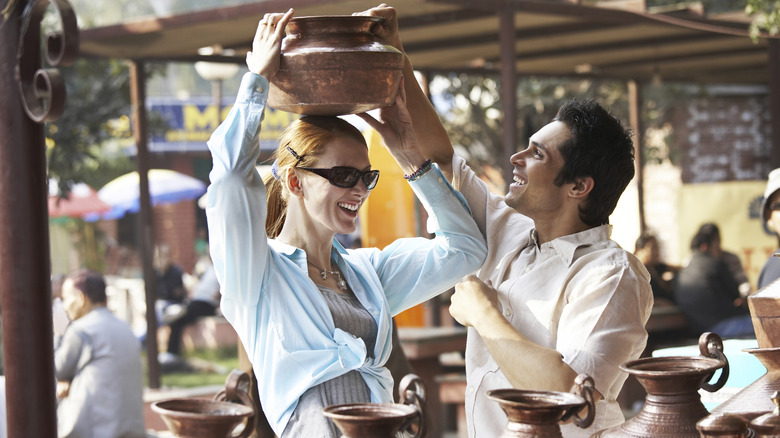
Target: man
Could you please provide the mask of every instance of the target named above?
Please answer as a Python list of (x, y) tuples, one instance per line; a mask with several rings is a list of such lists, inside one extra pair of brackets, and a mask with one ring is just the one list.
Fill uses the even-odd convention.
[(724, 338), (754, 337), (752, 320), (744, 298), (740, 294), (738, 282), (721, 256), (721, 246), (719, 229), (714, 223), (702, 224), (692, 239), (690, 246), (693, 253), (691, 260), (677, 275), (675, 290), (675, 300), (685, 315), (693, 332), (697, 336), (704, 332), (714, 332)]
[[(780, 167), (770, 172), (761, 206), (762, 218), (768, 230), (776, 235), (780, 242)], [(780, 278), (780, 257), (769, 256), (759, 275), (757, 288), (760, 289), (777, 279)], [(780, 248), (776, 252), (780, 252)]]
[(140, 346), (128, 325), (114, 316), (106, 306), (106, 286), (102, 275), (94, 271), (82, 270), (67, 277), (62, 287), (63, 308), (71, 322), (67, 327), (63, 335), (55, 337), (55, 373), (58, 384), (57, 430), (59, 438), (100, 437), (135, 438), (145, 436), (142, 398), (143, 384)]
[[(556, 119), (532, 135), (528, 148), (511, 156), (514, 179), (505, 197), (494, 195), (454, 151), (435, 111), (415, 79), (408, 57), (403, 71), (408, 106), (419, 143), (466, 198), (477, 223), (488, 242), (489, 256), (478, 276), (469, 276), (456, 287), (449, 312), (469, 330), (466, 354), (467, 387), (466, 410), (469, 437), (499, 437), (507, 422), (504, 412), (485, 395), (489, 390), (511, 387), (532, 390), (570, 391), (578, 374), (584, 373), (593, 376), (599, 400), (594, 425), (584, 431), (569, 423), (562, 428), (565, 436), (590, 436), (594, 431), (618, 424), (624, 419), (616, 398), (627, 376), (618, 365), (639, 357), (648, 338), (644, 326), (650, 314), (653, 301), (648, 272), (636, 258), (609, 239), (608, 218), (634, 172), (632, 140), (617, 120), (593, 101), (567, 103), (561, 108)], [(376, 30), (377, 36), (402, 51), (394, 9), (382, 5), (365, 13), (389, 18)]]

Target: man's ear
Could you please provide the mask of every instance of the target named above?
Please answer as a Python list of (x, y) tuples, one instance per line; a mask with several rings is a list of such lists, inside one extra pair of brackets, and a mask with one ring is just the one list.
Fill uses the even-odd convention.
[(588, 194), (592, 191), (594, 185), (594, 181), (592, 177), (584, 177), (576, 180), (569, 191), (569, 195), (572, 197), (582, 199), (586, 198)]
[(287, 176), (284, 180), (287, 188), (290, 193), (294, 196), (299, 197), (303, 195), (303, 191), (300, 178), (299, 178), (298, 174), (294, 169), (290, 169), (287, 173)]

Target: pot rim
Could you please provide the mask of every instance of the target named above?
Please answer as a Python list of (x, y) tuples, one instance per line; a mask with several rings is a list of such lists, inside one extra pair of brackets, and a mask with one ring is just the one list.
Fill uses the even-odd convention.
[[(551, 391), (545, 391), (525, 390), (508, 388), (502, 389), (490, 390), (486, 392), (487, 397), (494, 401), (515, 407), (538, 409), (543, 409), (556, 408), (565, 409), (586, 404), (588, 402), (581, 396), (574, 393)], [(525, 398), (522, 400), (504, 398), (508, 395), (513, 395)], [(540, 401), (549, 401), (549, 404), (540, 404)]]
[[(702, 356), (658, 356), (642, 358), (626, 362), (620, 365), (620, 369), (634, 375), (657, 376), (669, 376), (690, 375), (705, 374), (713, 372), (726, 366), (727, 362), (723, 360), (715, 358)], [(666, 370), (647, 369), (643, 367), (666, 362), (673, 362), (678, 367)], [(692, 365), (688, 368), (683, 368), (679, 362), (687, 362)]]
[[(174, 417), (197, 418), (242, 418), (250, 416), (254, 413), (252, 408), (241, 404), (202, 399), (174, 398), (153, 402), (151, 405), (152, 410), (162, 415), (168, 415)], [(214, 406), (215, 408), (222, 407), (233, 412), (208, 413), (200, 412), (192, 412), (174, 409), (165, 406), (168, 404), (174, 404), (178, 402), (191, 405), (202, 406)]]
[[(353, 403), (345, 404), (331, 405), (323, 408), (323, 414), (331, 418), (358, 421), (365, 419), (367, 421), (375, 421), (381, 419), (406, 418), (414, 416), (418, 411), (415, 406), (398, 403)], [(374, 414), (386, 414), (378, 418), (360, 415), (361, 413)]]

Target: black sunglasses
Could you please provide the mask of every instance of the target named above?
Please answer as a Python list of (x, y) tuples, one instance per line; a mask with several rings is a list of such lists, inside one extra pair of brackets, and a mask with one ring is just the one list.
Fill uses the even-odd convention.
[(332, 185), (343, 188), (353, 188), (361, 179), (367, 190), (372, 190), (377, 184), (379, 176), (379, 170), (375, 170), (361, 171), (352, 167), (337, 166), (330, 168), (321, 168), (297, 167), (297, 169), (305, 170), (316, 174), (328, 180)]

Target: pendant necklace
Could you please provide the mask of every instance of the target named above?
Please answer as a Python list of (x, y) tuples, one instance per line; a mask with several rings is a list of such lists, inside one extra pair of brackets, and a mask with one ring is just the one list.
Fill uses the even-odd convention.
[(340, 271), (336, 270), (326, 270), (314, 264), (307, 259), (307, 263), (316, 269), (320, 270), (320, 275), (323, 280), (327, 280), (329, 274), (330, 275), (335, 276), (337, 283), (338, 288), (342, 291), (347, 291), (348, 289), (346, 281), (344, 280)]

